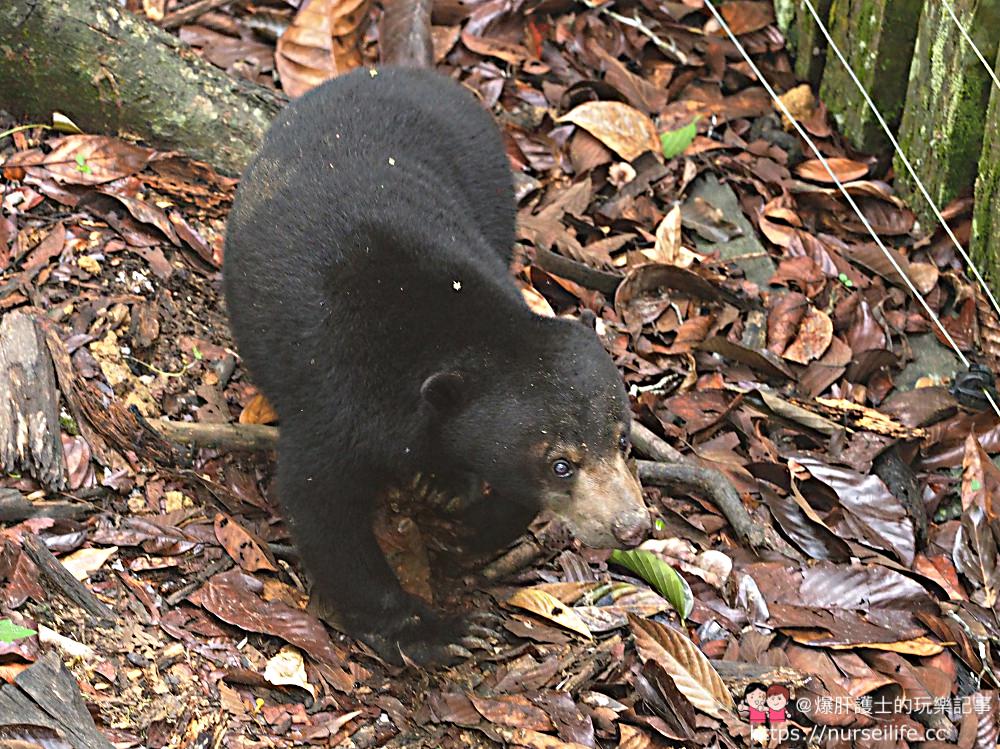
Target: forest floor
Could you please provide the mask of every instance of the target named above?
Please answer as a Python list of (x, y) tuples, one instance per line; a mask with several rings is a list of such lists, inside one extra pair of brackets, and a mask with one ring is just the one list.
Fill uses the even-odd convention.
[[(547, 553), (500, 583), (426, 561), (437, 549), (433, 534), (387, 509), (379, 536), (410, 589), (452, 606), (496, 615), (471, 658), (453, 669), (392, 668), (309, 613), (307, 588), (273, 493), (273, 454), (171, 445), (145, 426), (161, 418), (205, 424), (270, 424), (273, 417), (242, 367), (228, 331), (220, 287), (223, 230), (236, 183), (184, 158), (108, 137), (25, 127), (0, 140), (0, 359), (14, 320), (24, 314), (42, 334), (56, 365), (60, 413), (51, 433), (62, 455), (12, 456), (0, 484), (0, 706), (33, 703), (41, 712), (0, 713), (0, 737), (51, 747), (145, 747), (426, 746), (628, 747), (746, 745), (751, 741), (743, 695), (750, 682), (791, 690), (786, 707), (778, 696), (765, 743), (994, 747), (1000, 730), (997, 671), (1000, 503), (1000, 423), (973, 394), (960, 400), (949, 390), (959, 364), (821, 167), (783, 124), (768, 96), (698, 3), (636, 3), (642, 29), (600, 9), (530, 13), (489, 1), (438, 8), (434, 31), (439, 70), (464, 82), (496, 114), (517, 179), (520, 245), (512, 271), (538, 314), (576, 315), (590, 309), (628, 385), (636, 419), (694, 461), (726, 474), (767, 540), (759, 550), (745, 547), (706, 497), (648, 490), (655, 529), (635, 570), (535, 525)], [(851, 152), (806, 86), (796, 85), (769, 2), (728, 2), (727, 21), (812, 136), (963, 353), (996, 370), (998, 326), (942, 232), (923, 234), (872, 156)], [(273, 45), (250, 31), (250, 17), (239, 3), (180, 28), (179, 34), (215, 64), (260, 82), (272, 81)], [(28, 673), (66, 685), (48, 651), (66, 663), (84, 703), (54, 716)], [(968, 241), (970, 203), (962, 200), (944, 211), (957, 237)], [(373, 62), (375, 25), (365, 35), (365, 60)], [(56, 565), (31, 543), (36, 538), (60, 560)], [(65, 567), (82, 587), (58, 576)]]

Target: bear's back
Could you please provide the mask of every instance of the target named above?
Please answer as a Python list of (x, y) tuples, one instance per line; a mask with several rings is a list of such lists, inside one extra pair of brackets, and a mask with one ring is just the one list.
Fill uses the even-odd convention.
[[(278, 406), (315, 397), (314, 367), (327, 373), (324, 383), (361, 373), (370, 380), (379, 371), (388, 377), (404, 360), (416, 372), (422, 365), (419, 352), (450, 338), (453, 324), (478, 317), (451, 309), (468, 295), (454, 296), (453, 278), (474, 276), (465, 284), (496, 287), (501, 325), (507, 324), (509, 305), (522, 304), (506, 269), (514, 238), (514, 200), (509, 166), (498, 130), (489, 113), (463, 87), (431, 71), (387, 68), (374, 73), (361, 69), (328, 82), (288, 106), (274, 122), (257, 157), (245, 173), (227, 227), (224, 278), (230, 318), (239, 348), (255, 379)], [(331, 333), (330, 322), (353, 329), (352, 336)], [(358, 352), (356, 339), (375, 345)]]
[(360, 69), (330, 80), (289, 105), (272, 124), (261, 150), (245, 174), (231, 223), (235, 232), (244, 227), (266, 231), (273, 225), (276, 211), (311, 222), (303, 228), (346, 233), (379, 211), (398, 211), (395, 199), (403, 189), (410, 203), (445, 206), (478, 231), (508, 261), (514, 238), (514, 199), (509, 165), (497, 127), (489, 114), (464, 87), (430, 70), (386, 68), (375, 71)]

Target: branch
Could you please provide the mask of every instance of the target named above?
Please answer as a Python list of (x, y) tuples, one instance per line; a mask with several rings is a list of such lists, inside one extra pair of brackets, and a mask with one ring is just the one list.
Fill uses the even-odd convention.
[(631, 437), (634, 445), (639, 452), (657, 460), (655, 461), (638, 461), (640, 483), (647, 485), (694, 490), (708, 497), (723, 514), (741, 541), (752, 548), (759, 548), (766, 545), (765, 535), (762, 529), (755, 525), (734, 486), (720, 471), (699, 466), (641, 424), (633, 423)]

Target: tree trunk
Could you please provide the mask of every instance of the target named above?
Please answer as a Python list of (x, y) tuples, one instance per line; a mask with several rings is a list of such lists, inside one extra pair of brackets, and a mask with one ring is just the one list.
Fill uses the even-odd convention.
[(87, 131), (134, 134), (157, 147), (182, 150), (194, 158), (206, 161), (225, 174), (238, 175), (257, 148), (269, 123), (285, 103), (280, 93), (232, 77), (201, 59), (172, 36), (105, 0), (1, 0), (0, 5), (0, 107), (17, 116), (47, 121), (53, 110), (61, 111)]
[[(902, 115), (918, 23), (923, 5), (923, 0), (833, 0), (829, 12), (829, 29), (833, 39), (868, 92), (889, 126), (895, 131)], [(841, 131), (856, 149), (872, 153), (884, 152), (890, 145), (887, 137), (843, 66), (830, 50), (827, 54), (820, 91), (821, 96)]]
[[(920, 23), (902, 121), (898, 138), (903, 150), (938, 208), (942, 209), (952, 200), (970, 192), (976, 179), (977, 166), (983, 146), (984, 127), (992, 87), (990, 77), (948, 13), (943, 1), (926, 3)], [(947, 0), (985, 58), (992, 63), (997, 57), (1000, 22), (1000, 0)], [(910, 202), (923, 227), (932, 231), (937, 227), (937, 219), (903, 165), (896, 161), (897, 189), (902, 197)]]

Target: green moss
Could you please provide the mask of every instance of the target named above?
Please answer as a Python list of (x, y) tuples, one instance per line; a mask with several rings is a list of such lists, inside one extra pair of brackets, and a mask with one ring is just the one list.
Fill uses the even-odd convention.
[[(833, 39), (891, 127), (898, 124), (901, 115), (922, 2), (918, 0), (834, 0), (830, 10), (830, 26)], [(830, 110), (843, 125), (843, 132), (857, 149), (872, 152), (881, 151), (889, 145), (888, 140), (848, 73), (839, 61), (830, 56), (823, 72), (821, 95)]]
[[(900, 143), (939, 208), (972, 189), (983, 142), (984, 117), (990, 93), (990, 79), (941, 3), (928, 3), (920, 26), (900, 134)], [(958, 0), (954, 4), (956, 13), (988, 60), (997, 55), (997, 37), (994, 30), (1000, 25), (1000, 0)], [(937, 220), (903, 165), (897, 161), (898, 186), (904, 197), (909, 197), (922, 225), (931, 228)]]
[(53, 109), (60, 109), (89, 132), (131, 132), (160, 147), (181, 149), (227, 173), (238, 173), (256, 147), (271, 118), (283, 104), (281, 96), (234, 79), (183, 48), (177, 40), (154, 26), (101, 0), (65, 0), (39, 3), (34, 0), (0, 0), (0, 96), (6, 109), (15, 115), (32, 119), (47, 119)]
[(983, 148), (979, 163), (979, 174), (976, 182), (972, 232), (972, 259), (987, 279), (996, 296), (1000, 289), (1000, 90), (993, 90), (989, 109), (987, 114)]

